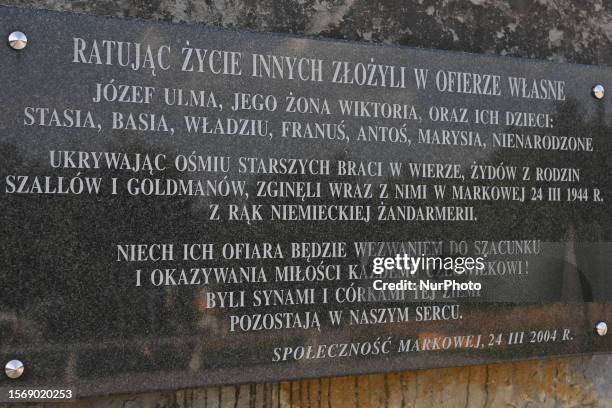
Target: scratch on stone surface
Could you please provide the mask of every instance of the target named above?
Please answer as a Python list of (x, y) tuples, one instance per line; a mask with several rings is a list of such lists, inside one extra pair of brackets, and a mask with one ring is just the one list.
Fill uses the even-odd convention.
[(331, 386), (331, 379), (327, 379), (328, 383), (328, 397), (327, 401), (328, 405), (328, 408), (332, 407), (331, 398), (332, 389)]
[(417, 372), (415, 376), (415, 392), (414, 396), (413, 405), (415, 408), (417, 405), (417, 404), (419, 393), (419, 386), (418, 381), (419, 377), (419, 373)]
[(384, 374), (384, 381), (385, 395), (385, 399), (384, 404), (385, 408), (389, 408), (389, 401), (391, 396), (390, 394), (390, 390), (388, 380), (388, 375), (386, 374)]
[(468, 379), (465, 385), (466, 387), (466, 392), (465, 405), (463, 405), (467, 408), (470, 401), (470, 380), (471, 368), (469, 367), (467, 368), (468, 374)]
[(354, 377), (354, 391), (355, 403), (355, 407), (358, 408), (360, 407), (359, 390), (359, 377), (355, 376), (357, 377)]
[(404, 376), (400, 374), (399, 376), (400, 390), (401, 395), (400, 404), (400, 408), (405, 408), (406, 406), (405, 396), (404, 389), (406, 388), (404, 378)]
[(487, 365), (483, 368), (485, 368), (485, 379), (484, 386), (485, 398), (483, 408), (487, 408), (489, 397), (489, 366)]

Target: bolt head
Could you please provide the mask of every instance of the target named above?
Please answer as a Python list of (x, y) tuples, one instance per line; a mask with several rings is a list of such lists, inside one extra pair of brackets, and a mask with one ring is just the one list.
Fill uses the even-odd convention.
[(595, 327), (595, 329), (596, 333), (600, 336), (604, 336), (607, 334), (607, 330), (608, 328), (606, 323), (604, 322), (598, 322)]
[(19, 360), (10, 360), (5, 366), (5, 372), (8, 377), (12, 379), (15, 379), (20, 378), (24, 371), (24, 367), (23, 363)]
[(592, 93), (595, 98), (600, 100), (603, 99), (605, 94), (605, 90), (604, 86), (600, 84), (595, 84), (592, 89)]
[(10, 33), (8, 38), (8, 42), (11, 48), (15, 49), (16, 50), (20, 50), (24, 49), (27, 45), (28, 39), (27, 41), (27, 37), (23, 32), (17, 31), (13, 31), (15, 32)]

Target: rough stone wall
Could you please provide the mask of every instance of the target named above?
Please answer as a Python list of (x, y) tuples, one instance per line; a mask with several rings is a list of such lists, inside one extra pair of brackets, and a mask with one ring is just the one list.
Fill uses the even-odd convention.
[[(326, 0), (0, 0), (0, 4), (105, 15), (192, 22), (254, 30), (313, 35), (362, 41), (392, 43), (412, 46), (593, 64), (612, 65), (612, 0)], [(612, 357), (606, 356), (582, 357), (388, 374), (251, 385), (218, 387), (167, 392), (94, 398), (64, 405), (44, 405), (78, 407), (231, 407), (235, 408), (268, 407), (332, 408), (347, 407), (412, 407), (612, 407)]]

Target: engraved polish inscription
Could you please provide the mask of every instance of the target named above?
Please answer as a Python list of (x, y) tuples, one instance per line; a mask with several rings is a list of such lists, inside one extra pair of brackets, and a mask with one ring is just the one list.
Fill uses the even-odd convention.
[(0, 122), (0, 202), (3, 219), (0, 312), (0, 354), (5, 362), (18, 357), (28, 368), (19, 383), (25, 386), (69, 386), (84, 395), (196, 386), (463, 365), (612, 350), (611, 340), (594, 335), (595, 322), (611, 320), (609, 274), (612, 250), (610, 101), (591, 96), (593, 83), (611, 84), (612, 75), (607, 68), (221, 30), (203, 27), (100, 18), (1, 7), (0, 20), (28, 32), (28, 47), (20, 51), (0, 46), (0, 63), (3, 73)]

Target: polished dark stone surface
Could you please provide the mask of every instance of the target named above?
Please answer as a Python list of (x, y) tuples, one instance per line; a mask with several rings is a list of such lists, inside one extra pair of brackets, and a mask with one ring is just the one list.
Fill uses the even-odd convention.
[[(599, 102), (590, 95), (593, 83), (611, 83), (612, 75), (603, 68), (394, 47), (373, 46), (175, 25), (0, 8), (2, 26), (25, 31), (31, 43), (19, 54), (7, 46), (0, 48), (0, 66), (5, 74), (1, 95), (3, 109), (0, 126), (3, 231), (0, 348), (2, 361), (18, 357), (26, 363), (26, 375), (17, 381), (23, 386), (72, 386), (81, 395), (370, 372), (480, 363), (556, 355), (610, 351), (610, 340), (593, 335), (594, 322), (609, 319), (610, 218), (609, 97)], [(122, 170), (83, 169), (80, 176), (105, 178), (99, 195), (6, 194), (8, 175), (75, 177), (79, 170), (50, 168), (49, 150), (179, 154), (225, 155), (233, 157), (290, 157), (347, 160), (481, 164), (580, 168), (580, 187), (600, 188), (605, 202), (569, 203), (474, 202), (477, 222), (274, 222), (206, 221), (209, 203), (271, 204), (279, 199), (257, 198), (254, 180), (275, 180), (278, 176), (240, 175), (234, 161), (228, 179), (247, 180), (250, 198), (176, 197), (148, 197), (110, 194), (108, 179), (115, 176), (121, 185), (131, 178), (166, 178), (222, 179), (223, 175), (208, 173), (189, 174), (170, 169), (153, 175)], [(461, 320), (384, 324), (331, 326), (325, 317), (327, 310), (397, 307), (397, 302), (370, 301), (350, 304), (231, 309), (208, 309), (203, 306), (206, 291), (320, 287), (323, 283), (274, 283), (273, 266), (309, 263), (292, 260), (117, 262), (117, 243), (280, 243), (285, 253), (291, 242), (464, 240), (469, 241), (542, 240), (543, 255), (520, 257), (530, 273), (521, 276), (481, 277), (484, 287), (482, 298), (460, 298), (443, 303), (461, 304)], [(556, 134), (593, 137), (594, 153), (549, 152), (487, 148), (368, 143), (279, 138), (278, 124), (284, 119), (336, 123), (344, 119), (352, 133), (362, 124), (391, 125), (398, 121), (369, 121), (333, 114), (326, 117), (285, 113), (227, 113), (234, 92), (273, 93), (282, 101), (289, 94), (329, 98), (330, 104), (338, 98), (413, 103), (423, 112), (431, 105), (553, 113)], [(180, 72), (180, 50), (188, 40), (195, 47), (355, 61), (379, 63), (562, 80), (566, 82), (566, 102), (535, 101), (418, 91), (414, 89), (394, 90), (321, 83), (255, 79)], [(172, 69), (151, 74), (108, 66), (72, 63), (72, 36), (170, 45), (173, 51)], [(95, 82), (213, 90), (225, 107), (222, 112), (198, 108), (168, 108), (159, 103), (149, 106), (91, 103)], [(503, 333), (548, 329), (571, 329), (571, 340), (509, 346), (495, 344), (478, 350), (433, 351), (404, 354), (396, 352), (400, 339), (445, 335)], [(213, 267), (261, 266), (270, 269), (268, 283), (201, 286), (135, 287), (135, 269)], [(274, 347), (384, 340), (391, 336), (394, 352), (385, 355), (304, 360), (297, 362), (272, 363)], [(269, 119), (274, 127), (274, 138), (188, 134), (181, 123), (185, 114)], [(321, 312), (321, 330), (290, 329), (244, 333), (228, 331), (229, 315), (296, 310)], [(25, 106), (90, 109), (103, 130), (23, 126)], [(110, 130), (111, 111), (163, 113), (175, 134)], [(383, 179), (284, 176), (283, 180), (368, 182), (381, 183)], [(326, 195), (312, 202), (379, 205), (379, 199), (334, 199)], [(326, 282), (327, 287), (370, 286), (370, 281), (350, 281), (344, 268), (342, 282)], [(323, 263), (370, 264), (351, 249), (347, 258)], [(449, 128), (477, 130), (489, 144), (491, 128), (450, 124)], [(417, 122), (406, 122), (412, 139), (417, 139)], [(301, 200), (283, 199), (282, 204), (301, 204)], [(509, 182), (530, 187), (535, 183)], [(4, 378), (2, 386), (16, 384)], [(415, 299), (405, 299), (413, 309)]]

